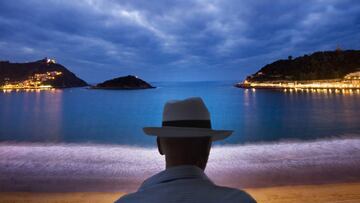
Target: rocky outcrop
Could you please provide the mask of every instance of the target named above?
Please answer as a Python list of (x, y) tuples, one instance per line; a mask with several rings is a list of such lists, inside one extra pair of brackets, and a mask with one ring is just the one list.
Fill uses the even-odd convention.
[(156, 88), (151, 85), (143, 80), (135, 76), (129, 75), (128, 76), (115, 78), (115, 79), (108, 80), (98, 84), (92, 88), (99, 89), (119, 89), (119, 90), (123, 89), (127, 90), (136, 89), (141, 89)]

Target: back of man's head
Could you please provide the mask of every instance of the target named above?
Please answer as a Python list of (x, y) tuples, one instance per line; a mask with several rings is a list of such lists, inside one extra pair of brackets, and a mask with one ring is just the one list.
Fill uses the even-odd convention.
[(166, 159), (166, 167), (169, 167), (183, 165), (194, 165), (204, 170), (206, 166), (208, 159), (210, 151), (211, 145), (211, 138), (209, 137), (180, 138), (175, 138), (158, 137), (157, 142), (160, 155), (165, 155)]

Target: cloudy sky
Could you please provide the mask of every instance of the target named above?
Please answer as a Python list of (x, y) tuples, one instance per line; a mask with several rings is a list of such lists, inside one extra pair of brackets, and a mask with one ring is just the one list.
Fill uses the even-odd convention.
[(19, 61), (17, 62), (36, 60), (47, 56), (56, 58), (58, 62), (64, 65), (80, 77), (90, 82), (97, 82), (117, 76), (131, 74), (137, 75), (149, 81), (241, 80), (247, 75), (275, 60), (289, 56), (298, 56), (320, 50), (333, 50), (338, 46), (344, 49), (360, 49), (360, 0), (271, 0), (181, 0), (177, 1), (161, 0), (152, 1), (144, 0), (78, 0), (74, 1), (60, 0), (0, 0), (0, 60)]

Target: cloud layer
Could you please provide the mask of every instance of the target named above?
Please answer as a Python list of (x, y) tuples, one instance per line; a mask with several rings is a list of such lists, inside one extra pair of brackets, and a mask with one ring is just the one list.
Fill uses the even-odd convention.
[(360, 2), (356, 0), (262, 1), (208, 0), (179, 1), (95, 0), (64, 1), (52, 0), (47, 1), (33, 0), (22, 0), (16, 1), (6, 0), (0, 2), (0, 59), (7, 59), (19, 61), (33, 60), (46, 56), (56, 57), (60, 63), (64, 64), (84, 79), (96, 82), (106, 78), (126, 74), (137, 74), (151, 81), (168, 80), (210, 80), (239, 79), (274, 60), (292, 55), (296, 56), (318, 50), (335, 49), (338, 45), (345, 49), (360, 49)]

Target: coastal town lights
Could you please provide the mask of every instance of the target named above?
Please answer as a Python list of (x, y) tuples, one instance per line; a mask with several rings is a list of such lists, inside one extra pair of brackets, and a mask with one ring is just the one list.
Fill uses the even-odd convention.
[(37, 90), (50, 90), (54, 88), (51, 85), (45, 84), (47, 81), (54, 80), (58, 77), (62, 75), (63, 73), (59, 71), (49, 71), (51, 72), (41, 73), (37, 73), (33, 75), (28, 77), (28, 79), (23, 81), (11, 82), (12, 83), (7, 82), (5, 85), (1, 86), (0, 87), (3, 91), (4, 92), (18, 91), (22, 90), (27, 92)]
[(356, 92), (360, 92), (360, 72), (355, 72), (347, 75), (342, 79), (325, 80), (295, 81), (281, 81), (259, 82), (253, 82), (246, 80), (243, 83), (237, 84), (241, 86), (241, 87), (253, 89), (259, 88), (270, 89), (284, 89), (284, 92), (290, 92), (294, 91), (296, 92), (300, 91), (313, 92), (330, 92), (330, 93), (334, 90), (335, 92), (339, 92), (339, 88), (343, 93), (345, 90), (350, 93)]
[(340, 82), (334, 82), (314, 83), (265, 83), (263, 82), (259, 83), (255, 82), (249, 83), (248, 81), (247, 85), (251, 88), (269, 88), (294, 89), (314, 89), (312, 88), (319, 89), (338, 89), (336, 88), (345, 89), (360, 89), (360, 83), (358, 84), (352, 84)]

